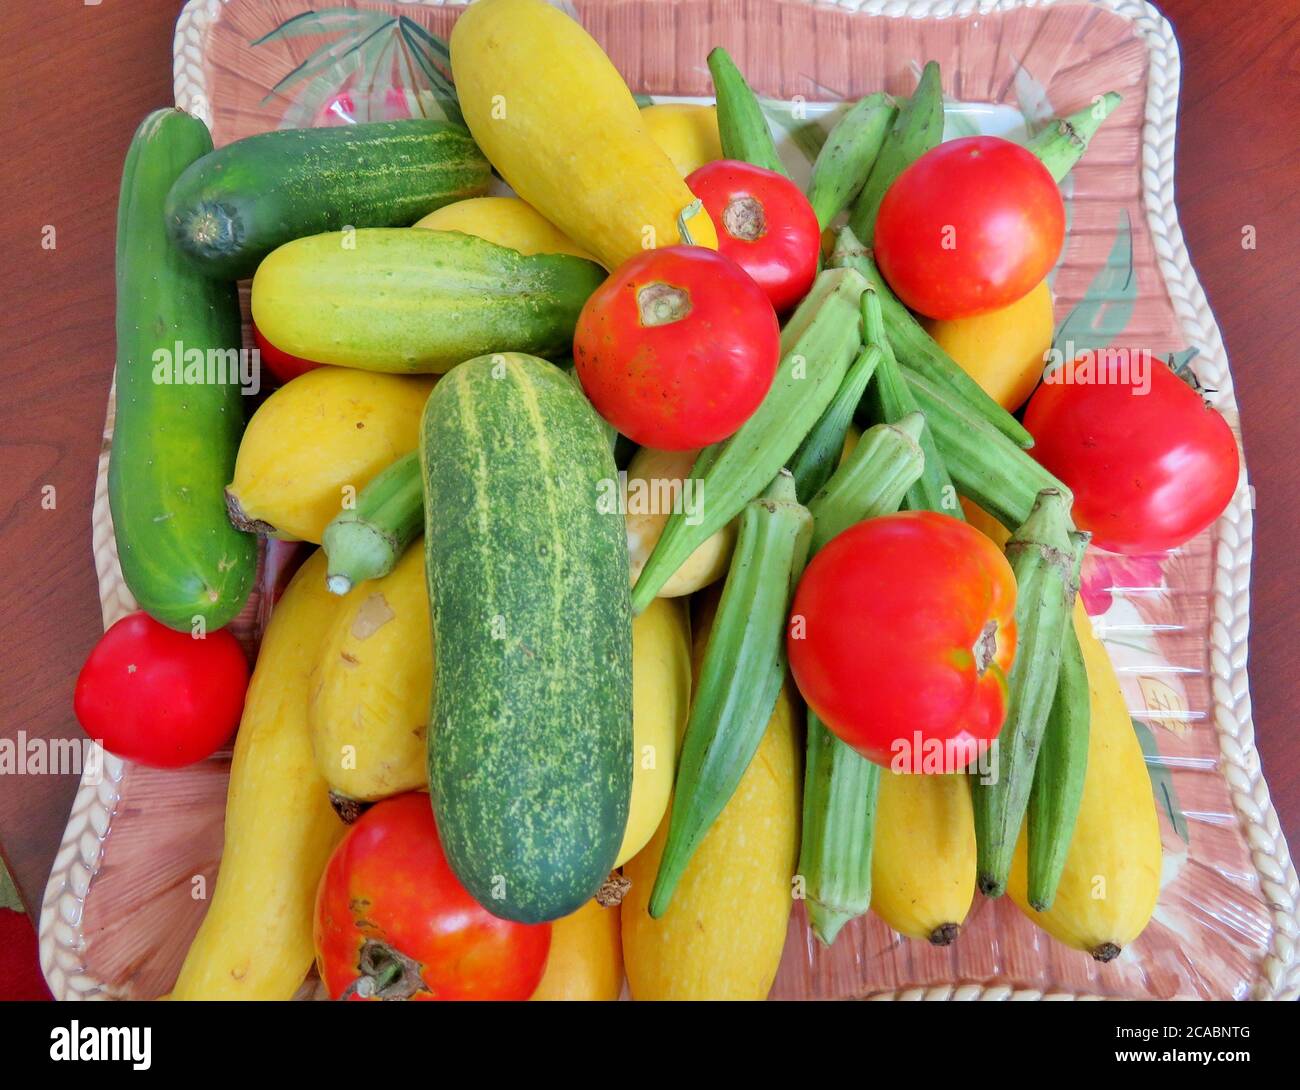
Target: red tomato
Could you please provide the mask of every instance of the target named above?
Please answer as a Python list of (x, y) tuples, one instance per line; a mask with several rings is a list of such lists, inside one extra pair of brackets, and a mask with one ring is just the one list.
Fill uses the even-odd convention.
[(1000, 731), (1005, 714), (1006, 678), (1015, 651), (1015, 579), (1008, 562), (995, 544), (960, 519), (929, 512), (907, 512), (859, 522), (832, 539), (810, 562), (796, 590), (787, 642), (790, 665), (801, 694), (830, 730), (868, 759), (899, 771), (951, 772), (965, 768)]
[(121, 619), (105, 632), (89, 655), (78, 677), (74, 695), (75, 714), (84, 731), (115, 755), (153, 767), (170, 768), (183, 766), (207, 757), (229, 739), (239, 722), (250, 670), (244, 652), (229, 630), (221, 629), (200, 638), (168, 628), (141, 611)]
[(1030, 453), (1074, 492), (1073, 516), (1078, 527), (1093, 532), (1093, 546), (1114, 552), (1138, 555), (1162, 552), (1182, 545), (1212, 524), (1233, 497), (1239, 474), (1237, 443), (1226, 421), (1159, 359), (1138, 351), (1108, 350), (1059, 373), (1045, 380), (1028, 404), (1024, 424), (1036, 441)]
[(773, 171), (736, 160), (716, 160), (697, 169), (685, 179), (690, 190), (701, 199), (713, 222), (718, 226), (719, 251), (744, 269), (762, 288), (779, 315), (788, 312), (806, 295), (816, 275), (821, 233), (814, 210), (802, 191), (789, 179)]
[(253, 323), (252, 330), (255, 344), (260, 354), (261, 362), (265, 364), (278, 383), (284, 384), (304, 373), (323, 365), (290, 354), (277, 348), (268, 341), (257, 326)]
[(581, 385), (599, 412), (620, 432), (641, 445), (676, 450), (701, 447), (730, 436), (754, 412), (769, 389), (779, 361), (780, 333), (776, 316), (764, 292), (739, 266), (715, 251), (699, 247), (673, 246), (644, 252), (628, 260), (591, 295), (580, 313), (575, 333), (574, 358)]
[(497, 918), (479, 905), (457, 880), (445, 858), (428, 794), (412, 792), (377, 803), (359, 818), (333, 852), (318, 887), (315, 909), (314, 938), (319, 972), (332, 998), (440, 1000), (523, 1000), (531, 997), (543, 975), (551, 943), (551, 924), (526, 925)]
[(1059, 256), (1064, 240), (1064, 208), (1058, 186), (1042, 163), (1022, 146), (998, 137), (978, 136), (947, 141), (923, 155), (897, 177), (882, 199), (875, 227), (874, 248), (880, 271), (906, 306), (934, 319), (962, 318), (1002, 308), (1022, 298), (1046, 276)]

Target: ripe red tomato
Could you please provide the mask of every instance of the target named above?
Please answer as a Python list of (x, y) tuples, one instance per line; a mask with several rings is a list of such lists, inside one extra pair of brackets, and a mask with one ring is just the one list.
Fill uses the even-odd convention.
[(1019, 145), (998, 137), (980, 136), (946, 141), (919, 158), (896, 178), (881, 202), (874, 233), (875, 258), (884, 277), (906, 306), (934, 319), (955, 319), (992, 311), (1015, 303), (1043, 280), (1056, 261), (1064, 241), (1065, 211), (1058, 186), (1039, 159)]
[(930, 512), (907, 512), (859, 522), (835, 537), (811, 560), (796, 590), (786, 644), (795, 682), (807, 702), (832, 732), (871, 761), (904, 772), (951, 772), (965, 768), (1000, 731), (1005, 714), (1006, 678), (1015, 650), (1015, 579), (1008, 562), (995, 544), (958, 518)]
[(673, 246), (644, 252), (628, 260), (593, 293), (581, 311), (575, 331), (574, 358), (581, 385), (601, 415), (620, 432), (640, 445), (676, 450), (701, 447), (730, 436), (755, 411), (771, 385), (779, 361), (780, 335), (776, 314), (761, 288), (735, 263), (715, 251), (699, 247)]
[(697, 169), (685, 179), (689, 189), (701, 200), (718, 230), (718, 251), (744, 269), (763, 289), (778, 314), (784, 314), (795, 306), (808, 291), (816, 275), (821, 233), (815, 212), (802, 191), (784, 175), (742, 161), (717, 159)]
[(120, 619), (104, 633), (89, 655), (77, 679), (73, 710), (84, 731), (114, 755), (154, 767), (167, 768), (181, 767), (207, 757), (229, 739), (240, 721), (249, 674), (245, 653), (228, 629), (221, 629), (200, 638), (168, 628), (141, 611)]
[(1049, 376), (1030, 400), (1024, 422), (1036, 442), (1030, 453), (1068, 486), (1074, 494), (1073, 516), (1078, 527), (1093, 532), (1093, 546), (1113, 552), (1138, 555), (1168, 551), (1185, 543), (1211, 525), (1231, 500), (1239, 478), (1238, 446), (1226, 421), (1159, 359), (1137, 350), (1111, 350), (1056, 373), (1057, 382)]
[(364, 813), (334, 850), (317, 889), (314, 932), (318, 970), (332, 998), (440, 1000), (525, 1000), (535, 991), (545, 969), (551, 941), (551, 924), (528, 925), (499, 919), (480, 906), (456, 879), (444, 855), (428, 794), (412, 792), (379, 802)]
[(323, 365), (290, 354), (279, 349), (269, 342), (254, 323), (252, 329), (255, 344), (260, 354), (260, 361), (264, 363), (275, 379), (281, 385), (306, 372)]

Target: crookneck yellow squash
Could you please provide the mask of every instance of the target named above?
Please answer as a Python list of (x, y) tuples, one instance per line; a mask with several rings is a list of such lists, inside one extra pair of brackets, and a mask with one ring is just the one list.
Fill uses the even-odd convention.
[(544, 975), (532, 997), (533, 1001), (614, 1001), (620, 996), (623, 977), (619, 906), (603, 907), (593, 898), (572, 914), (553, 921), (550, 950)]
[(594, 259), (526, 202), (515, 196), (485, 196), (458, 201), (431, 212), (414, 225), (419, 228), (447, 231), (459, 231), (517, 251), (525, 255), (563, 253), (590, 260)]
[[(511, 187), (566, 235), (611, 269), (643, 250), (682, 242), (677, 218), (695, 201), (671, 160), (645, 130), (638, 106), (617, 70), (592, 37), (573, 18), (542, 0), (477, 0), (457, 19), (450, 40), (451, 64), (461, 109), (475, 140)], [(716, 230), (702, 208), (685, 220), (691, 242), (716, 249)]]
[(307, 723), (307, 683), (323, 631), (344, 602), (325, 588), (325, 555), (317, 550), (298, 572), (276, 606), (263, 639), (236, 740), (226, 803), (223, 853), (211, 904), (185, 959), (171, 998), (178, 1000), (288, 1000), (294, 995), (313, 962), (312, 914), (317, 885), (330, 853), (346, 829), (330, 806), (326, 784), (315, 767)]

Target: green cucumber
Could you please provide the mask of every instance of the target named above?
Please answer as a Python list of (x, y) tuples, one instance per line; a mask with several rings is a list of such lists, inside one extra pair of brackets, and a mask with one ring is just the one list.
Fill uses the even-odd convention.
[[(177, 109), (150, 113), (135, 133), (123, 169), (117, 227), (116, 274), (117, 308), (116, 410), (108, 476), (108, 492), (119, 561), (125, 582), (142, 609), (160, 622), (178, 630), (215, 629), (226, 624), (240, 612), (255, 581), (258, 539), (233, 528), (226, 515), (224, 487), (230, 481), (246, 415), (236, 368), (241, 344), (239, 305), (234, 285), (206, 280), (169, 245), (161, 214), (167, 190), (183, 169), (211, 149), (211, 138), (203, 122)], [(187, 376), (192, 352), (204, 360), (200, 381), (173, 381)]]
[(708, 497), (702, 517), (692, 525), (680, 512), (671, 515), (633, 590), (633, 608), (639, 613), (697, 547), (729, 522), (771, 482), (831, 403), (860, 347), (859, 299), (867, 284), (853, 269), (835, 269), (822, 272), (781, 333), (782, 358), (773, 383), (759, 408), (731, 437), (702, 450), (691, 473)]
[(725, 158), (747, 162), (789, 177), (789, 173), (779, 156), (767, 122), (757, 98), (726, 50), (717, 46), (708, 54), (707, 63), (715, 85), (720, 142)]
[(590, 900), (609, 875), (622, 841), (629, 807), (633, 763), (630, 582), (624, 520), (600, 501), (619, 481), (609, 443), (594, 409), (564, 372), (543, 360), (512, 353), (466, 361), (441, 380), (430, 395), (421, 424), (420, 452), (426, 514), (425, 549), (436, 671), (428, 739), (429, 785), (443, 847), (453, 871), (472, 896), (498, 917), (533, 924), (568, 915)]
[(942, 93), (939, 65), (933, 60), (925, 65), (913, 95), (899, 108), (891, 130), (873, 160), (871, 171), (857, 196), (850, 213), (849, 227), (858, 238), (869, 243), (873, 240), (875, 223), (880, 204), (887, 190), (899, 174), (924, 154), (938, 145), (942, 139), (944, 123)]
[(594, 262), (563, 254), (528, 255), (461, 232), (394, 228), (372, 228), (303, 237), (278, 248), (260, 264), (252, 286), (252, 315), (263, 335), (280, 350), (317, 362), (390, 373), (443, 372), (466, 359), (493, 352), (518, 351), (547, 357), (569, 351), (579, 310), (607, 274)]
[(355, 506), (334, 517), (323, 532), (322, 546), (328, 558), (327, 587), (334, 594), (345, 595), (359, 582), (380, 578), (390, 573), (410, 543), (423, 529), (422, 486), (417, 452), (413, 451), (396, 461), (369, 482), (356, 498)]
[(831, 130), (815, 161), (809, 191), (809, 200), (823, 230), (853, 201), (865, 183), (899, 112), (890, 96), (877, 92), (863, 98), (848, 110)]
[(265, 132), (228, 144), (191, 164), (176, 180), (167, 197), (165, 216), (171, 239), (208, 277), (238, 280), (252, 275), (261, 259), (277, 247), (293, 239), (345, 228), (407, 226), (444, 204), (485, 193), (490, 179), (490, 166), (465, 127), (444, 121), (409, 119), (342, 126)]

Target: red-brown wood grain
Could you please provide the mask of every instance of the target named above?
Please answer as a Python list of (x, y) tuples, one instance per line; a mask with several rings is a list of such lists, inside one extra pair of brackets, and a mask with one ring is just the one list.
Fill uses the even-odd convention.
[[(4, 396), (0, 400), (0, 531), (3, 535), (0, 679), (6, 704), (0, 730), (6, 736), (77, 737), (70, 696), (78, 668), (102, 628), (90, 551), (89, 514), (104, 408), (113, 362), (113, 238), (119, 172), (130, 136), (147, 110), (171, 103), (171, 34), (179, 4), (165, 0), (28, 3), (0, 8), (5, 63), (0, 66), (0, 112), (7, 141), (0, 220)], [(1288, 356), (1300, 330), (1295, 285), (1300, 179), (1300, 133), (1283, 120), (1294, 107), (1300, 0), (1253, 8), (1223, 0), (1171, 0), (1163, 5), (1183, 43), (1183, 83), (1177, 155), (1178, 206), (1192, 257), (1221, 326), (1232, 362), (1250, 471), (1257, 498), (1250, 669), (1259, 748), (1282, 824), (1292, 843), (1300, 843), (1300, 737), (1292, 728), (1300, 681), (1293, 625), (1300, 603), (1291, 557), (1296, 531), (1298, 473)], [(75, 786), (74, 777), (0, 775), (0, 846), (30, 907), (38, 906)], [(1254, 226), (1257, 248), (1242, 249), (1242, 228)], [(41, 505), (46, 485), (55, 488), (53, 510)], [(47, 226), (56, 231), (54, 249), (41, 246)]]

